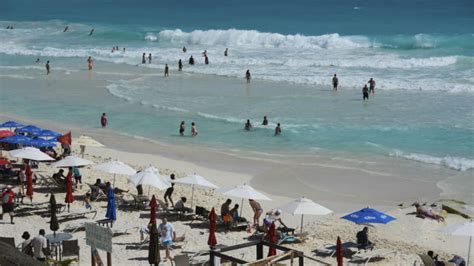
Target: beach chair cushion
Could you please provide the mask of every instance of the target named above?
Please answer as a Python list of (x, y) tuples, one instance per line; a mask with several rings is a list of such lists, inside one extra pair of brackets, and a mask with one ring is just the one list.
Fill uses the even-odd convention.
[(80, 248), (78, 244), (78, 240), (76, 239), (74, 240), (66, 240), (62, 242), (62, 256), (77, 256), (79, 261), (80, 252)]

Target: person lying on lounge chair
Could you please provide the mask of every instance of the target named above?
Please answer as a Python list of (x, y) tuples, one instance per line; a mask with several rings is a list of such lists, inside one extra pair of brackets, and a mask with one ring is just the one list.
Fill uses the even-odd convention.
[(418, 203), (416, 203), (413, 205), (417, 208), (416, 209), (417, 216), (424, 218), (429, 218), (435, 220), (439, 222), (443, 222), (445, 221), (444, 217), (443, 217), (438, 214), (434, 213), (432, 209), (424, 206), (422, 206)]
[[(128, 190), (124, 190), (117, 187), (113, 187), (114, 193), (114, 194), (118, 194), (127, 193), (130, 191)], [(112, 187), (110, 182), (106, 182), (106, 187), (105, 191), (109, 191), (107, 190)]]

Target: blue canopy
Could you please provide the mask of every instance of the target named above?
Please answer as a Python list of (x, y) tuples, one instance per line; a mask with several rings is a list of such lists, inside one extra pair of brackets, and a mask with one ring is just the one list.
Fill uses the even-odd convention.
[(30, 139), (32, 140), (25, 144), (28, 145), (35, 147), (53, 147), (57, 145), (53, 141), (41, 139), (37, 138), (39, 139)]
[(397, 219), (388, 215), (371, 208), (365, 208), (347, 215), (340, 218), (345, 219), (351, 221), (357, 224), (361, 224), (376, 223), (386, 224), (394, 220), (396, 220)]
[(42, 129), (33, 125), (30, 125), (23, 127), (16, 130), (15, 132), (20, 133), (27, 133), (32, 134), (37, 133), (41, 131), (42, 131)]
[(0, 142), (7, 143), (16, 144), (29, 145), (29, 144), (32, 139), (28, 137), (20, 135), (16, 135), (1, 139), (0, 138)]
[(36, 137), (52, 137), (56, 138), (62, 136), (62, 134), (49, 130), (42, 130), (38, 132), (33, 132), (32, 135), (34, 135)]
[(0, 128), (14, 128), (23, 127), (24, 125), (15, 121), (7, 121), (5, 122), (1, 124), (0, 123)]
[(116, 210), (115, 199), (114, 190), (111, 186), (108, 190), (108, 194), (107, 196), (108, 200), (106, 214), (105, 216), (107, 219), (115, 221), (116, 219)]

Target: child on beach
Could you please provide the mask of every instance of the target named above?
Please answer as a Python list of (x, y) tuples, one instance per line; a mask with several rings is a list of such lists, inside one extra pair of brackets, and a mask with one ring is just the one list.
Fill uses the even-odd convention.
[(92, 210), (91, 199), (91, 193), (86, 193), (86, 195), (84, 199), (85, 208), (87, 209)]
[(191, 135), (194, 137), (198, 135), (198, 131), (196, 126), (194, 122), (192, 122)]
[(275, 129), (275, 136), (277, 136), (281, 135), (281, 128), (280, 123), (278, 123), (276, 128)]
[(367, 83), (366, 86), (365, 84), (362, 90), (363, 94), (363, 99), (364, 101), (369, 99), (369, 88), (367, 87)]
[(101, 118), (101, 122), (102, 128), (105, 128), (107, 126), (108, 122), (106, 115), (106, 113), (103, 113)]
[(91, 56), (89, 56), (87, 60), (88, 66), (88, 70), (92, 70), (93, 66), (93, 60)]

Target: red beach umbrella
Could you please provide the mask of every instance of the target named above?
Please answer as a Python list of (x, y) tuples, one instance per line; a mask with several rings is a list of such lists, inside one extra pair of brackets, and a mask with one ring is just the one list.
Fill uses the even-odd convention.
[(338, 235), (336, 249), (337, 264), (338, 266), (342, 266), (343, 264), (342, 243), (340, 238)]
[[(277, 241), (276, 238), (276, 232), (275, 223), (272, 223), (272, 224), (269, 229), (269, 240), (270, 244), (275, 245)], [(273, 256), (274, 256), (278, 253), (276, 253), (276, 249), (274, 246), (270, 246), (269, 248), (268, 257)]]
[(155, 195), (153, 195), (150, 202), (149, 207), (150, 205), (150, 221), (149, 225), (156, 225), (156, 210), (157, 204), (156, 200)]
[(217, 240), (215, 235), (216, 229), (216, 222), (217, 218), (214, 207), (212, 209), (209, 215), (210, 224), (209, 233), (208, 244), (211, 248), (216, 246), (217, 244)]
[(15, 135), (15, 133), (11, 131), (5, 130), (0, 130), (0, 138), (4, 138), (9, 137)]
[(74, 203), (74, 198), (72, 192), (72, 176), (73, 174), (71, 169), (70, 169), (67, 175), (67, 185), (66, 192), (65, 203), (69, 204), (68, 205), (68, 211), (69, 213), (70, 203)]
[(30, 199), (32, 202), (33, 192), (33, 173), (29, 164), (26, 164), (25, 168), (25, 172), (27, 184), (27, 187), (26, 194)]

